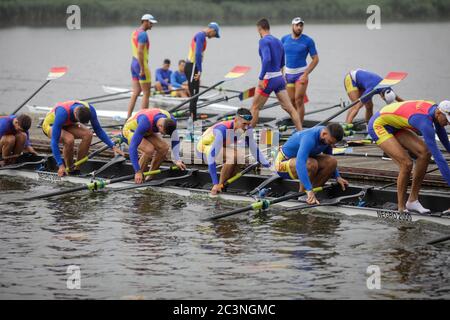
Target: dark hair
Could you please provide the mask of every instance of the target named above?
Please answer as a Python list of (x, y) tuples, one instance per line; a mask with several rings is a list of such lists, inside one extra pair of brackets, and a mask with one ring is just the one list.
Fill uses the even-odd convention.
[(166, 64), (171, 64), (171, 63), (170, 59), (166, 58), (166, 60), (165, 58), (163, 63)]
[(84, 124), (88, 123), (91, 119), (91, 113), (89, 108), (85, 106), (80, 106), (77, 111), (76, 117), (79, 122)]
[(171, 136), (174, 131), (176, 130), (177, 126), (176, 122), (172, 119), (166, 118), (164, 122), (164, 131), (167, 135)]
[(249, 110), (245, 108), (239, 108), (236, 112), (236, 114), (242, 116), (247, 115), (251, 115), (251, 114), (250, 110)]
[(23, 114), (22, 114), (17, 117), (17, 118), (19, 126), (21, 127), (23, 131), (28, 131), (31, 126), (31, 124), (32, 120), (31, 120), (30, 116)]
[(344, 130), (340, 124), (336, 123), (330, 123), (332, 124), (328, 124), (326, 127), (330, 133), (331, 136), (335, 138), (337, 142), (341, 141), (343, 138), (344, 134)]
[(257, 26), (262, 28), (264, 30), (270, 30), (270, 26), (269, 21), (265, 18), (263, 18), (259, 20), (256, 24)]
[(182, 63), (186, 63), (186, 61), (182, 59), (180, 60), (179, 60), (178, 64), (180, 65)]

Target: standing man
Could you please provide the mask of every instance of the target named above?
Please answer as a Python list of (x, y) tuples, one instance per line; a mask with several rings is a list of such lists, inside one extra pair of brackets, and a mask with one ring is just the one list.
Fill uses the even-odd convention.
[(171, 77), (170, 81), (173, 88), (176, 89), (176, 96), (181, 97), (189, 97), (189, 90), (187, 82), (187, 80), (185, 72), (185, 64), (186, 64), (185, 60), (180, 60), (178, 64), (178, 70), (173, 72), (171, 75)]
[(340, 176), (337, 166), (337, 161), (332, 155), (332, 146), (343, 139), (344, 132), (342, 126), (338, 124), (334, 123), (323, 126), (319, 126), (301, 131), (295, 132), (280, 149), (275, 162), (275, 168), (279, 176), (285, 179), (298, 179), (300, 184), (299, 191), (306, 191), (308, 204), (320, 204), (316, 198), (313, 189), (314, 187), (323, 186), (331, 177), (335, 178), (344, 191), (348, 182)]
[[(302, 122), (303, 124), (305, 111), (304, 104), (308, 102), (308, 98), (306, 92), (308, 85), (308, 75), (312, 72), (319, 62), (319, 58), (317, 52), (313, 39), (303, 33), (304, 22), (301, 17), (297, 17), (292, 20), (292, 33), (285, 36), (281, 39), (284, 47), (286, 59), (285, 74), (287, 85), (287, 91), (292, 103), (296, 108)], [(312, 60), (308, 66), (306, 59), (309, 53)]]
[(14, 163), (17, 157), (21, 154), (23, 150), (36, 154), (29, 141), (29, 133), (28, 131), (31, 126), (31, 119), (28, 115), (22, 114), (18, 116), (13, 115), (7, 116), (0, 116), (0, 148), (2, 159), (0, 165)]
[(261, 58), (262, 65), (259, 77), (258, 88), (251, 107), (251, 112), (253, 116), (251, 126), (256, 127), (259, 117), (259, 109), (265, 104), (269, 96), (274, 91), (283, 109), (288, 112), (297, 130), (301, 130), (302, 126), (298, 112), (293, 106), (286, 91), (286, 83), (281, 71), (285, 64), (285, 53), (281, 41), (270, 34), (270, 26), (268, 20), (264, 18), (257, 22), (257, 30), (261, 37), (259, 41), (259, 54)]
[(171, 83), (170, 83), (172, 71), (170, 69), (170, 60), (166, 58), (163, 63), (162, 67), (157, 69), (155, 73), (156, 82), (155, 83), (155, 90), (161, 94), (165, 94), (169, 93), (172, 89)]
[[(361, 69), (357, 69), (349, 72), (346, 76), (344, 81), (344, 85), (351, 102), (354, 102), (364, 95), (373, 90), (374, 87), (384, 79), (377, 74)], [(367, 123), (373, 115), (373, 105), (372, 96), (369, 96), (351, 108), (348, 113), (346, 119), (346, 123), (352, 123), (361, 108), (365, 105), (366, 111), (365, 118)], [(400, 102), (404, 100), (398, 97), (392, 89), (388, 87), (389, 88), (379, 88), (374, 94), (379, 94), (386, 104), (390, 104), (395, 101)]]
[(150, 43), (146, 31), (152, 29), (153, 24), (158, 23), (151, 14), (144, 14), (141, 19), (141, 26), (133, 32), (131, 36), (132, 58), (131, 64), (132, 84), (132, 93), (128, 107), (128, 113), (127, 118), (130, 117), (134, 109), (137, 99), (142, 91), (143, 95), (142, 98), (141, 109), (147, 109), (149, 106), (149, 100), (151, 84), (151, 77), (148, 65), (148, 59)]
[[(420, 188), (428, 167), (429, 162), (432, 155), (445, 181), (450, 187), (450, 169), (437, 144), (435, 136), (437, 135), (446, 151), (450, 153), (450, 142), (445, 128), (450, 122), (450, 101), (443, 101), (438, 104), (431, 101), (418, 100), (398, 102), (385, 106), (370, 119), (368, 126), (369, 133), (378, 146), (394, 160), (399, 167), (399, 174), (397, 180), (398, 212), (410, 211), (425, 214), (431, 211), (422, 206), (418, 200)], [(408, 151), (417, 157), (415, 162), (411, 190), (408, 200), (406, 201), (407, 188), (413, 166), (413, 162), (409, 155)], [(419, 133), (423, 136), (423, 140), (415, 133)]]
[[(199, 92), (201, 75), (203, 71), (202, 65), (203, 55), (206, 49), (207, 43), (206, 38), (210, 39), (214, 37), (220, 38), (220, 29), (219, 25), (215, 22), (211, 22), (206, 29), (197, 33), (191, 41), (189, 53), (185, 68), (186, 76), (188, 80), (188, 85), (191, 97)], [(196, 108), (198, 99), (193, 99), (190, 103), (190, 110), (191, 116), (195, 121), (197, 117), (197, 112)]]
[[(98, 138), (111, 148), (115, 152), (123, 156), (125, 155), (111, 140), (101, 126), (98, 120), (95, 108), (86, 102), (77, 100), (72, 100), (59, 103), (48, 113), (44, 119), (42, 126), (42, 130), (47, 137), (51, 139), (51, 147), (54, 158), (58, 166), (58, 176), (62, 177), (67, 173), (66, 168), (70, 169), (68, 174), (73, 175), (79, 174), (79, 167), (73, 167), (73, 162), (75, 139), (81, 139), (78, 149), (77, 156), (77, 160), (81, 160), (88, 155), (89, 148), (93, 137), (93, 132), (83, 125), (90, 122), (92, 127)], [(59, 145), (60, 140), (63, 144), (63, 159), (61, 156)]]

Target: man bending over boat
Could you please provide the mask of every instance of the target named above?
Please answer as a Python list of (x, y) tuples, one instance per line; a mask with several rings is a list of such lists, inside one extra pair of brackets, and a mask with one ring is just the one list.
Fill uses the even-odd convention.
[[(351, 70), (344, 78), (344, 85), (351, 102), (358, 100), (359, 98), (373, 90), (374, 87), (384, 79), (377, 74), (361, 69)], [(361, 108), (365, 105), (366, 111), (365, 118), (368, 123), (373, 114), (373, 105), (372, 96), (363, 99), (349, 110), (345, 122), (351, 124)], [(389, 88), (381, 88), (376, 90), (374, 94), (379, 94), (384, 101), (388, 104), (392, 103), (396, 101), (400, 102), (404, 100), (397, 96), (393, 90)]]
[(252, 127), (256, 126), (258, 122), (260, 108), (264, 106), (272, 92), (274, 91), (283, 109), (288, 112), (297, 130), (302, 130), (302, 125), (300, 119), (299, 114), (292, 104), (286, 89), (286, 82), (281, 71), (285, 65), (285, 54), (282, 42), (270, 34), (270, 26), (267, 19), (262, 19), (257, 22), (257, 30), (261, 37), (259, 41), (259, 53), (262, 65), (258, 83), (258, 88), (256, 93), (250, 110), (254, 118), (251, 123)]
[[(176, 129), (177, 125), (176, 119), (167, 111), (162, 109), (155, 108), (151, 109), (145, 109), (140, 111), (131, 117), (126, 123), (123, 129), (123, 135), (128, 143), (130, 160), (135, 171), (135, 183), (140, 184), (145, 180), (143, 174), (147, 169), (151, 159), (151, 170), (157, 170), (166, 157), (170, 149), (169, 144), (162, 139), (161, 134), (170, 135), (175, 134), (172, 138), (173, 161), (180, 169), (185, 170), (186, 166), (181, 160), (179, 154), (179, 141)], [(143, 153), (139, 160), (138, 149)]]
[[(93, 132), (84, 125), (90, 123), (97, 136), (115, 152), (124, 155), (121, 149), (117, 148), (100, 125), (95, 108), (86, 102), (77, 100), (72, 100), (59, 103), (46, 115), (42, 125), (42, 129), (45, 135), (51, 139), (51, 147), (54, 158), (58, 166), (58, 176), (64, 176), (67, 172), (66, 167), (70, 175), (75, 175), (79, 174), (79, 167), (73, 166), (74, 148), (75, 139), (81, 139), (78, 149), (77, 156), (77, 160), (81, 160), (88, 155), (89, 149), (93, 136)], [(58, 144), (63, 142), (63, 152), (64, 160), (62, 159)]]
[[(215, 195), (222, 191), (224, 182), (235, 174), (238, 167), (238, 159), (244, 159), (242, 152), (246, 149), (240, 150), (239, 147), (236, 153), (234, 147), (240, 141), (244, 142), (246, 147), (249, 147), (251, 153), (255, 159), (265, 167), (270, 167), (270, 164), (259, 149), (254, 139), (253, 133), (253, 129), (250, 125), (252, 118), (250, 111), (244, 108), (238, 109), (234, 120), (222, 121), (212, 126), (206, 130), (200, 139), (196, 147), (197, 155), (201, 158), (208, 164), (208, 168), (213, 184), (211, 191), (211, 195)], [(224, 153), (226, 156), (226, 160), (221, 170), (220, 179), (217, 177), (216, 162), (216, 158), (223, 159)], [(233, 151), (227, 152), (228, 148)]]
[(32, 147), (29, 140), (29, 133), (28, 131), (31, 126), (31, 119), (28, 115), (22, 114), (18, 116), (13, 115), (7, 116), (0, 116), (0, 148), (2, 157), (2, 161), (0, 162), (0, 166), (4, 164), (10, 164), (15, 162), (17, 158), (24, 150), (31, 153), (36, 153)]
[(326, 126), (319, 126), (294, 133), (280, 149), (275, 162), (275, 168), (279, 176), (285, 179), (298, 179), (300, 183), (299, 192), (306, 191), (307, 197), (306, 202), (309, 204), (320, 204), (316, 198), (312, 188), (324, 185), (330, 178), (335, 178), (344, 191), (348, 182), (340, 176), (337, 166), (337, 161), (332, 155), (332, 146), (343, 139), (344, 133), (343, 129), (340, 124), (333, 123)]
[[(371, 118), (368, 127), (369, 133), (378, 146), (394, 160), (399, 167), (399, 174), (397, 180), (398, 209), (400, 212), (409, 211), (421, 213), (429, 213), (430, 211), (422, 206), (418, 200), (420, 188), (428, 167), (429, 162), (432, 155), (445, 181), (450, 187), (450, 170), (448, 165), (437, 145), (435, 138), (436, 133), (446, 150), (450, 153), (450, 145), (447, 133), (444, 127), (450, 123), (450, 101), (443, 101), (438, 105), (431, 101), (419, 100), (406, 101), (394, 103), (384, 107)], [(416, 156), (411, 192), (407, 201), (406, 196), (408, 183), (413, 167), (413, 162), (409, 156), (408, 151)], [(415, 132), (420, 133), (424, 139), (419, 138)]]

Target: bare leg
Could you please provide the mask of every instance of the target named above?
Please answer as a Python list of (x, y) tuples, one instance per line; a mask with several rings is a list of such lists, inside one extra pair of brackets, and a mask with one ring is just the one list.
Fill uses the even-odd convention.
[[(63, 156), (66, 168), (71, 168), (73, 164), (74, 150), (75, 139), (73, 135), (69, 132), (62, 128), (61, 133), (60, 142), (64, 143), (63, 144)], [(49, 134), (50, 139), (52, 135), (52, 129), (50, 129)]]
[(139, 96), (141, 92), (141, 88), (138, 81), (137, 80), (133, 80), (132, 83), (132, 93), (128, 106), (128, 110), (127, 119), (130, 118), (133, 112), (137, 99)]
[(398, 207), (399, 211), (404, 211), (405, 207), (406, 199), (406, 195), (408, 184), (412, 169), (413, 163), (407, 152), (397, 140), (395, 137), (393, 137), (385, 141), (379, 145), (381, 149), (385, 152), (396, 162), (399, 167), (399, 174), (397, 180), (397, 187)]
[(160, 82), (158, 81), (156, 81), (154, 86), (156, 91), (160, 92), (158, 93), (163, 93), (164, 91), (162, 86)]
[(0, 144), (1, 148), (2, 156), (3, 159), (7, 159), (10, 156), (14, 149), (16, 142), (16, 137), (13, 135), (3, 135), (5, 136), (1, 137)]
[(370, 119), (373, 115), (373, 103), (372, 101), (368, 101), (365, 105), (366, 109), (365, 117), (366, 123), (368, 123)]
[(426, 145), (417, 135), (412, 132), (408, 130), (403, 130), (405, 131), (400, 134), (395, 138), (400, 142), (400, 144), (408, 150), (415, 154), (417, 158), (415, 164), (413, 174), (412, 186), (408, 201), (412, 202), (418, 200), (419, 192), (429, 163), (431, 158), (431, 154), (428, 149)]
[(312, 179), (312, 183), (314, 187), (323, 186), (333, 175), (337, 167), (337, 159), (329, 155), (321, 154), (316, 157), (316, 158), (318, 162), (318, 169), (317, 174), (313, 180)]
[(299, 115), (297, 111), (293, 106), (285, 89), (281, 91), (276, 94), (276, 95), (282, 107), (290, 116), (297, 130), (302, 130), (302, 124)]
[(143, 94), (141, 104), (141, 110), (144, 109), (148, 109), (149, 107), (149, 101), (150, 93), (151, 83), (140, 83), (140, 86)]
[[(359, 111), (363, 106), (364, 105), (360, 102), (359, 102), (348, 111), (346, 119), (346, 123), (352, 123)], [(356, 101), (360, 98), (361, 94), (359, 91), (356, 90), (348, 93), (349, 98), (352, 103)]]
[(304, 102), (305, 97), (307, 88), (308, 86), (308, 81), (304, 82), (300, 81), (296, 81), (295, 84), (295, 98), (294, 100), (297, 112), (299, 113), (299, 117), (303, 125), (305, 111)]
[[(308, 175), (311, 181), (314, 181), (319, 169), (318, 162), (316, 159), (312, 158), (308, 158), (306, 165), (307, 171), (308, 171)], [(292, 159), (291, 159), (289, 164), (290, 168), (291, 171), (295, 178), (298, 178), (298, 174), (296, 168), (296, 158)], [(304, 191), (304, 187), (302, 183), (299, 182), (299, 191), (302, 192)]]
[(296, 106), (295, 105), (295, 93), (296, 89), (295, 88), (295, 84), (287, 84), (286, 86), (286, 90), (291, 101), (292, 105)]
[(144, 136), (144, 138), (138, 148), (138, 149), (142, 154), (139, 160), (139, 164), (142, 171), (144, 172), (148, 171), (148, 166), (150, 161), (153, 157), (155, 153), (155, 149), (152, 143), (149, 141)]
[(265, 104), (268, 99), (269, 98), (265, 96), (258, 93), (256, 93), (254, 97), (252, 105), (250, 109), (250, 110), (252, 114), (253, 118), (251, 122), (251, 126), (255, 128), (258, 123), (259, 117), (259, 111), (261, 107)]
[[(88, 155), (89, 151), (89, 148), (92, 141), (93, 135), (92, 131), (85, 127), (86, 126), (81, 125), (79, 126), (75, 125), (73, 126), (67, 127), (66, 130), (67, 131), (75, 138), (73, 139), (81, 139), (80, 143), (79, 144), (77, 155), (77, 161), (82, 159), (83, 158)], [(80, 168), (76, 167), (75, 170), (76, 170)]]
[(159, 134), (151, 134), (147, 139), (154, 147), (156, 152), (153, 157), (151, 165), (151, 170), (155, 170), (159, 168), (161, 164), (166, 158), (170, 149), (170, 148), (167, 142), (165, 142)]

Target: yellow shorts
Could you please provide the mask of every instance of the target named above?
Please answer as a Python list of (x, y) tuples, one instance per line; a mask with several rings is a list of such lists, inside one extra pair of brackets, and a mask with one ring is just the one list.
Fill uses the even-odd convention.
[(42, 129), (45, 135), (49, 138), (51, 138), (50, 131), (51, 128), (55, 120), (55, 113), (53, 112), (49, 112), (44, 119), (42, 126)]
[(275, 171), (276, 169), (278, 175), (284, 179), (296, 179), (298, 178), (296, 174), (295, 173), (291, 171), (290, 166), (291, 168), (291, 161), (296, 161), (296, 159), (295, 158), (287, 159), (283, 153), (280, 149), (276, 158), (275, 163)]
[(347, 93), (349, 93), (355, 91), (359, 91), (359, 89), (356, 85), (356, 84), (351, 77), (350, 73), (348, 73), (345, 78), (344, 81), (344, 85)]

